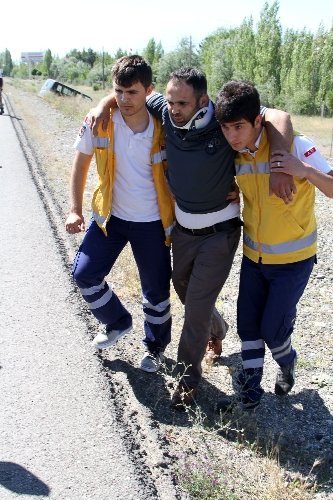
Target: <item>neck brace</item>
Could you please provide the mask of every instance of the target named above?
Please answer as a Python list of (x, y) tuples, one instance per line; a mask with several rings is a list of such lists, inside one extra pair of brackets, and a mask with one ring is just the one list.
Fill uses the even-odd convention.
[(199, 129), (205, 127), (210, 121), (213, 115), (214, 111), (213, 105), (211, 101), (209, 101), (208, 106), (199, 109), (193, 116), (188, 123), (182, 126), (178, 126), (174, 123), (169, 112), (169, 116), (172, 124), (175, 128), (180, 129), (190, 130)]

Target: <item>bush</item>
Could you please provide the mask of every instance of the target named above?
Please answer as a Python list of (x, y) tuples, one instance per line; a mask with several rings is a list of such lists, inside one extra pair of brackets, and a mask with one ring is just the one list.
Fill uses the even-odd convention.
[(314, 104), (312, 94), (307, 90), (302, 90), (300, 89), (291, 96), (288, 99), (286, 103), (287, 110), (291, 113), (302, 115), (311, 115), (316, 114), (317, 110)]

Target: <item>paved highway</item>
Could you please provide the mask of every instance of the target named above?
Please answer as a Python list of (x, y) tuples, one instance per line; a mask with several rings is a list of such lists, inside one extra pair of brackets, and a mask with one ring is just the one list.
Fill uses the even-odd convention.
[(85, 322), (80, 317), (78, 306), (70, 300), (71, 282), (56, 247), (50, 224), (19, 145), (10, 117), (6, 114), (0, 117), (0, 367), (0, 499), (5, 500), (19, 497), (23, 499), (36, 497), (63, 500), (108, 500), (147, 499), (153, 497), (145, 489), (144, 482), (136, 473), (135, 466), (128, 455), (111, 405), (108, 386), (100, 371), (97, 358), (92, 353)]

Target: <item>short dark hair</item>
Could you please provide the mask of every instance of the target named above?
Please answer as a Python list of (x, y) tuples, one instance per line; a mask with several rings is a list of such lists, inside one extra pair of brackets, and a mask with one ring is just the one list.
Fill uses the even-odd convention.
[(224, 123), (233, 122), (241, 119), (245, 119), (254, 125), (256, 117), (260, 114), (260, 97), (258, 92), (252, 83), (245, 81), (228, 81), (218, 93), (215, 105), (215, 110), (216, 118), (219, 123)]
[(112, 78), (115, 82), (115, 83), (124, 87), (129, 87), (135, 83), (139, 82), (147, 89), (152, 83), (152, 70), (149, 64), (145, 60), (145, 59), (138, 55), (132, 55), (128, 56), (125, 56), (117, 60), (112, 69)]
[(201, 97), (202, 95), (207, 94), (207, 80), (205, 74), (200, 70), (196, 68), (186, 67), (181, 68), (172, 72), (169, 77), (169, 81), (174, 80), (182, 81), (189, 85), (193, 87), (195, 93), (197, 98)]

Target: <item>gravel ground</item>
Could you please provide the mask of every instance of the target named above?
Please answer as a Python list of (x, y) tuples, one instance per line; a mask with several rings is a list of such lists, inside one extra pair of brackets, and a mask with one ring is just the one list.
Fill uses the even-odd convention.
[[(215, 401), (222, 395), (232, 393), (232, 375), (240, 364), (240, 346), (235, 327), (236, 302), (241, 252), (241, 246), (237, 253), (231, 274), (218, 300), (218, 308), (223, 312), (230, 326), (219, 363), (211, 367), (205, 366), (196, 409), (182, 414), (172, 412), (168, 404), (175, 384), (172, 374), (183, 317), (183, 308), (173, 291), (173, 340), (166, 352), (167, 360), (164, 369), (158, 374), (147, 374), (137, 369), (142, 352), (142, 326), (141, 295), (136, 271), (129, 249), (124, 251), (110, 277), (120, 296), (134, 315), (134, 332), (118, 343), (115, 348), (99, 355), (91, 353), (99, 358), (110, 387), (110, 396), (117, 406), (119, 418), (128, 423), (128, 431), (136, 438), (133, 452), (145, 458), (152, 472), (153, 479), (160, 483), (164, 475), (173, 477), (178, 487), (178, 498), (188, 498), (185, 488), (190, 480), (191, 498), (294, 499), (333, 499), (333, 378), (332, 301), (331, 296), (333, 273), (331, 250), (333, 246), (333, 234), (331, 228), (333, 209), (332, 201), (317, 193), (317, 214), (319, 229), (318, 262), (300, 304), (293, 340), (299, 354), (296, 386), (287, 398), (279, 399), (273, 394), (276, 368), (269, 354), (266, 354), (264, 384), (265, 394), (256, 414), (241, 415), (236, 411), (228, 418), (220, 418), (214, 412)], [(6, 90), (33, 144), (45, 174), (45, 187), (53, 191), (64, 222), (68, 209), (68, 182), (73, 153), (72, 145), (81, 121), (66, 117), (40, 98), (8, 85)], [(82, 301), (82, 310), (90, 327), (91, 338), (95, 335), (98, 327)], [(91, 172), (88, 182), (86, 201), (86, 220), (89, 216), (89, 199), (95, 178)], [(81, 237), (77, 236), (68, 243), (68, 259), (72, 259)], [(193, 490), (197, 484), (201, 493), (196, 495)], [(62, 227), (61, 231), (65, 240), (69, 238)]]

